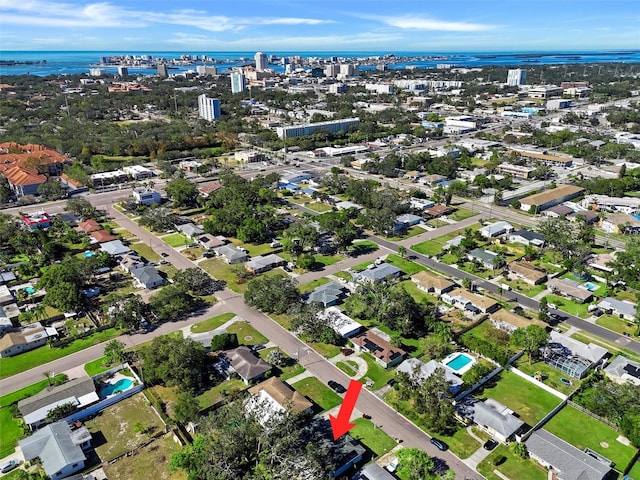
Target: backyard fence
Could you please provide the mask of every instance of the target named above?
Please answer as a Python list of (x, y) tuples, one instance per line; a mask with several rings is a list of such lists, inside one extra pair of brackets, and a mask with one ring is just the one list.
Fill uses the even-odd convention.
[(581, 406), (570, 400), (567, 401), (569, 405), (586, 414), (607, 425), (611, 427), (618, 432), (619, 427), (615, 424), (604, 418), (596, 414)]

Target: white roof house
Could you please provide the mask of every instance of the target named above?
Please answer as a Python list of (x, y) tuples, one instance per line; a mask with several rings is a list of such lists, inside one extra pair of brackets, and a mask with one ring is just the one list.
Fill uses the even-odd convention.
[(505, 221), (498, 221), (491, 224), (485, 226), (479, 229), (481, 235), (486, 238), (491, 238), (496, 237), (503, 234), (513, 232), (514, 228), (511, 224)]
[(317, 314), (317, 318), (328, 320), (329, 325), (335, 332), (344, 337), (347, 338), (359, 332), (362, 327), (363, 326), (346, 315), (335, 306), (331, 306), (322, 311)]

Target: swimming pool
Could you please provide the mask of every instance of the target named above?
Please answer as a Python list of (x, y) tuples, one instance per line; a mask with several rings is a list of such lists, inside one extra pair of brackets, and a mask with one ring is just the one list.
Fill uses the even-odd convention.
[(85, 258), (89, 258), (95, 256), (95, 252), (93, 251), (86, 251), (83, 253), (83, 257)]
[(36, 293), (36, 289), (32, 286), (28, 286), (23, 289), (30, 295), (32, 295)]
[(599, 288), (599, 286), (594, 284), (590, 282), (585, 282), (583, 285), (591, 292), (593, 292)]
[(126, 378), (120, 378), (117, 382), (113, 384), (109, 383), (101, 389), (100, 394), (101, 397), (105, 398), (117, 392), (126, 390), (132, 386), (133, 380)]
[(445, 358), (442, 363), (451, 369), (456, 373), (460, 375), (464, 374), (467, 371), (472, 368), (476, 361), (473, 357), (467, 354), (460, 352), (454, 352)]

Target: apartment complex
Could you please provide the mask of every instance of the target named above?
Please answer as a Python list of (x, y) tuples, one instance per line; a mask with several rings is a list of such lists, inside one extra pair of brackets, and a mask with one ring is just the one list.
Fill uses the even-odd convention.
[(330, 133), (336, 133), (340, 131), (346, 131), (349, 127), (358, 125), (360, 120), (357, 118), (347, 118), (349, 119), (344, 119), (329, 121), (306, 124), (281, 127), (277, 127), (276, 132), (280, 139), (300, 137), (311, 135), (317, 131), (324, 130)]
[(205, 94), (201, 94), (203, 95), (198, 96), (198, 109), (199, 117), (204, 119), (208, 121), (214, 121), (220, 117), (220, 103), (218, 99), (209, 97)]

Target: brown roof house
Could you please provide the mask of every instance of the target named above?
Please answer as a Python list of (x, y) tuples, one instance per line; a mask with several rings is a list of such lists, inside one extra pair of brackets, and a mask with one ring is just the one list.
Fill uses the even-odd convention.
[(553, 278), (547, 282), (547, 286), (552, 292), (574, 300), (581, 303), (589, 302), (592, 300), (593, 296), (592, 292), (578, 282), (570, 279), (564, 278), (566, 279)]
[(515, 261), (508, 264), (510, 275), (531, 285), (537, 285), (543, 283), (547, 280), (547, 273), (536, 268), (528, 263)]
[(78, 226), (79, 229), (86, 233), (89, 233), (97, 231), (102, 230), (102, 226), (96, 221), (92, 219), (88, 219), (80, 223)]
[(404, 350), (394, 347), (387, 341), (378, 335), (369, 330), (355, 336), (350, 339), (357, 348), (361, 351), (366, 351), (373, 355), (378, 363), (385, 368), (392, 367), (402, 362), (406, 354)]
[(248, 346), (240, 346), (225, 353), (225, 355), (229, 362), (231, 369), (237, 373), (246, 384), (250, 384), (254, 380), (262, 378), (272, 369), (271, 365), (255, 355), (253, 351)]
[(446, 293), (452, 290), (456, 287), (455, 283), (441, 276), (424, 271), (421, 271), (411, 276), (411, 280), (415, 283), (418, 288), (428, 293), (435, 293), (439, 295)]
[(490, 314), (490, 322), (494, 327), (511, 334), (518, 328), (525, 328), (531, 325), (536, 325), (542, 328), (548, 327), (545, 323), (538, 320), (531, 320), (527, 318), (506, 310), (501, 309)]
[(291, 388), (276, 377), (272, 377), (248, 389), (254, 398), (247, 403), (247, 408), (251, 410), (259, 408), (262, 414), (260, 418), (267, 420), (276, 415), (291, 412), (299, 413), (304, 412), (312, 413), (313, 405), (306, 397), (295, 390)]

